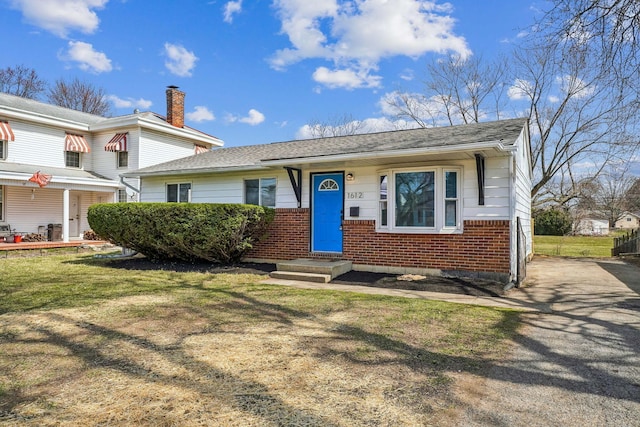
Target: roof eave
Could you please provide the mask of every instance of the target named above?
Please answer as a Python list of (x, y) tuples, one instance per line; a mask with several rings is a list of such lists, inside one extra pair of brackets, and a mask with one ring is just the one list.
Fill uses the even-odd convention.
[(216, 137), (202, 133), (193, 131), (188, 128), (178, 128), (169, 124), (158, 123), (144, 117), (138, 116), (124, 116), (124, 117), (108, 119), (102, 122), (96, 124), (89, 127), (90, 131), (110, 130), (117, 127), (136, 126), (143, 128), (154, 130), (180, 137), (187, 137), (198, 142), (206, 144), (210, 147), (216, 146), (221, 147), (225, 143), (220, 139)]
[(183, 169), (142, 172), (132, 171), (120, 174), (121, 177), (128, 178), (145, 177), (164, 176), (187, 175), (209, 173), (236, 172), (241, 171), (255, 171), (268, 169), (267, 167), (259, 165), (241, 165), (243, 166), (220, 167), (213, 167), (195, 168)]
[(404, 149), (381, 151), (359, 152), (321, 156), (290, 158), (261, 160), (260, 164), (267, 166), (284, 166), (295, 162), (296, 164), (348, 161), (362, 159), (386, 157), (415, 157), (416, 155), (449, 153), (464, 152), (475, 152), (481, 150), (494, 149), (503, 152), (509, 152), (518, 148), (511, 145), (505, 145), (502, 140), (468, 144), (457, 146), (447, 146), (427, 147), (412, 149)]
[(0, 106), (0, 116), (4, 117), (33, 122), (50, 126), (62, 127), (68, 130), (73, 130), (83, 132), (88, 132), (90, 125), (86, 123), (55, 117), (39, 113), (31, 112), (7, 106)]

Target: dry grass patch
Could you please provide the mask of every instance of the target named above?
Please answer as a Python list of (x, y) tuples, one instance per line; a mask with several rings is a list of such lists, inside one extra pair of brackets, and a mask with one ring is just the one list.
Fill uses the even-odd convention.
[[(24, 425), (127, 425), (180, 426), (201, 425), (256, 426), (307, 425), (311, 426), (430, 425), (455, 424), (453, 416), (462, 403), (456, 399), (454, 383), (463, 377), (479, 376), (508, 350), (509, 339), (516, 333), (519, 315), (512, 311), (410, 299), (391, 298), (348, 293), (301, 290), (256, 284), (260, 276), (233, 274), (182, 273), (151, 271), (120, 271), (111, 263), (78, 258), (58, 258), (57, 292), (48, 293), (37, 285), (33, 291), (42, 308), (33, 308), (26, 295), (30, 291), (14, 284), (7, 285), (21, 302), (5, 301), (4, 306), (25, 307), (0, 314), (0, 423)], [(81, 295), (75, 305), (64, 290), (62, 267), (72, 270), (68, 276), (76, 277), (75, 268), (85, 269), (84, 287), (98, 296)], [(124, 280), (131, 285), (118, 291), (102, 289), (109, 274), (115, 287)]]

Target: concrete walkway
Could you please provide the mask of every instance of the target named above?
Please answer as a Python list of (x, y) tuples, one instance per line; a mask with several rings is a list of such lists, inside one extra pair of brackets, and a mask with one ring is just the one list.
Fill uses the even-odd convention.
[(535, 258), (528, 268), (527, 284), (521, 291), (528, 303), (546, 305), (551, 313), (527, 313), (522, 316), (525, 326), (509, 359), (498, 363), (491, 370), (480, 392), (473, 396), (463, 396), (467, 410), (457, 425), (466, 426), (557, 426), (561, 425), (592, 426), (640, 426), (640, 268), (612, 260), (579, 260), (548, 258)]
[(500, 298), (485, 296), (478, 296), (459, 294), (452, 294), (437, 292), (383, 288), (357, 285), (350, 285), (330, 283), (316, 283), (303, 281), (268, 278), (259, 283), (281, 285), (294, 287), (302, 289), (322, 289), (370, 294), (444, 301), (464, 304), (483, 305), (483, 306), (509, 308), (526, 311), (549, 311), (548, 303), (539, 303), (530, 299), (528, 295), (517, 289), (510, 290), (505, 298)]

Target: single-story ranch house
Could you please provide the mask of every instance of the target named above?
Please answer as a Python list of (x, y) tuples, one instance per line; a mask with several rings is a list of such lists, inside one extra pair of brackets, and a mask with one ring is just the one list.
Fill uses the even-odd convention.
[(179, 193), (178, 202), (249, 203), (276, 208), (276, 217), (267, 238), (252, 249), (248, 257), (253, 260), (273, 261), (315, 257), (349, 260), (355, 270), (399, 273), (468, 275), (498, 279), (507, 282), (523, 278), (525, 261), (531, 254), (531, 164), (528, 123), (525, 118), (437, 128), (426, 128), (216, 149), (206, 153), (123, 173), (123, 177), (140, 178), (142, 202), (172, 201), (175, 188)]

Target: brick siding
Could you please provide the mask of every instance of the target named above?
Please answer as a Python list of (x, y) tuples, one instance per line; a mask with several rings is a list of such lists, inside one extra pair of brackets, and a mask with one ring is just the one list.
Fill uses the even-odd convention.
[[(355, 264), (396, 267), (406, 267), (458, 271), (510, 273), (510, 233), (509, 220), (482, 220), (464, 221), (464, 234), (409, 234), (376, 232), (374, 220), (345, 220), (343, 224), (344, 244), (342, 259), (349, 260)], [(269, 230), (268, 237), (251, 250), (247, 257), (261, 259), (292, 259), (311, 256), (309, 249), (310, 230), (309, 209), (277, 209), (276, 216)]]
[(294, 209), (277, 209), (274, 221), (270, 225), (266, 239), (253, 246), (255, 247), (246, 255), (250, 258), (274, 259), (289, 260), (309, 256), (310, 222), (309, 218), (310, 213), (308, 208), (302, 208)]

